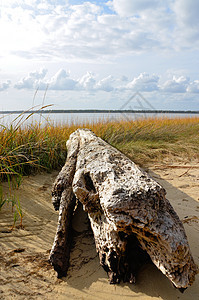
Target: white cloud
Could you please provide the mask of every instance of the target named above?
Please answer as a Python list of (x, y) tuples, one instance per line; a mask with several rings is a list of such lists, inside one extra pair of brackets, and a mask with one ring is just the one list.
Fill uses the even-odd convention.
[(76, 87), (77, 83), (78, 82), (68, 77), (70, 76), (64, 69), (60, 69), (50, 80), (45, 83), (49, 85), (49, 89), (54, 90), (74, 90)]
[(33, 78), (37, 80), (43, 79), (46, 75), (47, 73), (47, 69), (43, 68), (38, 71), (34, 71), (29, 73), (29, 77)]
[[(102, 1), (80, 0), (76, 1), (68, 0), (1, 0), (0, 18), (0, 64), (1, 68), (0, 85), (0, 91), (5, 90), (5, 98), (11, 92), (21, 95), (18, 99), (24, 94), (31, 95), (35, 89), (45, 90), (47, 86), (53, 102), (54, 96), (62, 95), (65, 101), (66, 95), (80, 94), (79, 99), (85, 94), (84, 102), (88, 95), (102, 94), (110, 100), (110, 108), (117, 99), (121, 98), (137, 90), (153, 97), (153, 94), (166, 95), (173, 99), (184, 98), (197, 99), (199, 84), (197, 65), (199, 44), (199, 20), (198, 16), (199, 2), (195, 0), (118, 0)], [(29, 73), (33, 65), (38, 70), (42, 65), (49, 69), (49, 74), (41, 70)], [(122, 74), (126, 74), (129, 78), (121, 78)], [(171, 76), (165, 72), (169, 69), (171, 70)], [(5, 80), (9, 78), (13, 84)], [(69, 67), (71, 74), (66, 71)], [(191, 81), (186, 76), (190, 76)]]
[(24, 5), (24, 1), (3, 1), (3, 4), (0, 19), (0, 36), (1, 44), (0, 55), (7, 55), (14, 54), (29, 59), (36, 58), (48, 60), (53, 59), (77, 60), (102, 61), (106, 60), (109, 61), (126, 54), (139, 53), (144, 51), (163, 50), (169, 50), (194, 47), (198, 47), (199, 35), (199, 20), (197, 13), (199, 4), (194, 0), (173, 0), (157, 1), (141, 0), (137, 1), (127, 0), (117, 0), (109, 1), (116, 13), (109, 11), (109, 13), (104, 9), (101, 3), (85, 1), (77, 5), (71, 5), (72, 2), (62, 0), (52, 1), (48, 0), (38, 1), (28, 0)]
[(148, 9), (155, 9), (160, 5), (162, 1), (160, 0), (152, 0), (154, 1), (144, 0), (135, 1), (129, 0), (113, 0), (112, 4), (113, 8), (119, 15), (124, 16), (131, 16), (136, 15), (142, 11), (144, 11)]
[(175, 0), (173, 6), (177, 17), (177, 21), (181, 24), (179, 25), (184, 25), (190, 27), (194, 27), (198, 29), (199, 23), (198, 13), (199, 9), (199, 2), (195, 0)]
[(41, 90), (45, 90), (48, 85), (48, 90), (74, 90), (78, 82), (70, 78), (70, 74), (68, 73), (63, 69), (61, 69), (51, 78), (47, 80), (45, 77), (47, 73), (47, 69), (42, 69), (39, 71), (30, 72), (27, 76), (23, 78), (18, 82), (16, 83), (14, 87), (18, 89), (35, 89), (39, 88)]
[(27, 76), (23, 78), (18, 82), (16, 83), (14, 87), (18, 89), (35, 89), (39, 87), (41, 83), (42, 86), (42, 80), (45, 76), (47, 72), (47, 70), (46, 69), (42, 69), (39, 71), (30, 72)]
[(87, 72), (86, 74), (81, 77), (78, 81), (79, 85), (79, 87), (84, 89), (87, 90), (91, 90), (95, 89), (96, 80), (94, 74), (91, 72)]
[[(141, 73), (138, 77), (134, 77), (130, 82), (126, 76), (122, 76), (118, 78), (114, 78), (111, 74), (105, 77), (97, 80), (95, 75), (91, 72), (88, 72), (78, 79), (72, 78), (71, 74), (64, 69), (60, 69), (55, 75), (48, 79), (46, 77), (47, 73), (47, 69), (40, 69), (39, 71), (35, 71), (31, 72), (16, 83), (13, 87), (19, 90), (23, 89), (32, 90), (39, 88), (39, 90), (45, 90), (48, 86), (48, 90), (63, 91), (85, 91), (96, 93), (100, 91), (108, 93), (115, 93), (133, 91), (145, 92), (149, 93), (153, 92), (174, 93), (193, 93), (199, 93), (199, 79), (191, 82), (189, 78), (182, 75), (181, 76), (173, 75), (172, 78), (170, 74), (169, 75), (170, 79), (162, 80), (160, 82), (160, 76), (153, 74)], [(7, 79), (7, 81), (0, 84), (0, 91), (10, 88), (11, 81)]]
[(194, 49), (198, 49), (199, 43), (199, 20), (198, 16), (199, 6), (199, 2), (194, 0), (175, 0), (172, 7), (176, 17), (176, 25), (174, 33), (175, 33), (176, 40), (176, 44), (177, 44), (179, 48), (183, 48), (185, 49), (189, 48)]
[(133, 79), (130, 83), (128, 83), (126, 87), (133, 90), (149, 92), (158, 90), (159, 89), (158, 85), (159, 77), (156, 75), (150, 75), (146, 73), (141, 73), (138, 77)]
[[(41, 10), (30, 1), (29, 7), (19, 5), (16, 7), (6, 7), (3, 12), (0, 24), (1, 28), (6, 28), (6, 33), (2, 30), (1, 43), (7, 52), (11, 52), (17, 55), (22, 55), (28, 58), (39, 57), (51, 58), (56, 56), (68, 59), (75, 58), (94, 59), (98, 58), (102, 60), (104, 56), (116, 56), (130, 51), (141, 51), (158, 45), (148, 27), (145, 26), (145, 20), (136, 18), (128, 20), (117, 15), (104, 14), (100, 6), (89, 2), (85, 2), (80, 5), (70, 5), (66, 4), (55, 8), (50, 5), (48, 9), (44, 9), (47, 2), (39, 2)], [(10, 36), (14, 37), (10, 41)]]
[(92, 20), (92, 15), (96, 15), (100, 13), (101, 9), (100, 6), (97, 5), (89, 2), (87, 1), (86, 0), (83, 4), (75, 5), (71, 5), (71, 8), (73, 11), (74, 12), (73, 17), (78, 18), (78, 17), (82, 17), (82, 15), (86, 15), (86, 18), (91, 18)]
[(11, 82), (12, 81), (8, 80), (7, 81), (0, 83), (0, 91), (3, 91), (9, 88), (11, 84)]
[(34, 12), (29, 9), (24, 9), (23, 6), (17, 6), (13, 5), (12, 7), (6, 7), (1, 9), (0, 22), (0, 37), (1, 43), (0, 54), (5, 55), (3, 56), (19, 51), (29, 51), (35, 47), (39, 47), (45, 38), (45, 34), (42, 32), (40, 24)]
[(189, 84), (189, 78), (182, 76), (179, 77), (173, 76), (173, 78), (164, 82), (161, 88), (163, 92), (176, 93), (185, 93)]
[(199, 80), (196, 80), (192, 82), (188, 85), (187, 89), (187, 92), (192, 93), (199, 93)]
[(42, 69), (38, 71), (31, 72), (26, 76), (16, 83), (14, 87), (17, 89), (34, 89), (38, 88), (41, 90), (45, 90), (48, 85), (48, 90), (58, 90), (62, 91), (66, 90), (77, 91), (100, 91), (111, 92), (115, 89), (120, 90), (125, 87), (128, 81), (128, 77), (124, 76), (118, 79), (114, 79), (114, 77), (110, 75), (104, 78), (97, 80), (95, 75), (91, 72), (87, 72), (82, 76), (78, 79), (72, 78), (70, 73), (63, 69), (61, 69), (53, 76), (49, 79), (46, 79), (47, 69)]
[(113, 87), (115, 80), (114, 82), (113, 76), (110, 75), (108, 76), (107, 77), (102, 79), (103, 80), (98, 81), (96, 85), (96, 89), (102, 90), (108, 92), (109, 92), (113, 91), (114, 87)]

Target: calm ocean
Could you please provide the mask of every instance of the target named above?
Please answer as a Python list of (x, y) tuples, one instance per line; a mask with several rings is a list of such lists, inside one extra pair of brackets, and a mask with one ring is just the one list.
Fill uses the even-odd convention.
[(34, 113), (34, 115), (30, 116), (27, 114), (23, 114), (22, 117), (19, 117), (19, 114), (0, 114), (0, 124), (9, 125), (14, 122), (19, 122), (25, 124), (29, 124), (33, 122), (37, 122), (44, 125), (49, 123), (58, 124), (72, 124), (95, 123), (99, 121), (114, 121), (125, 120), (129, 121), (138, 119), (143, 118), (151, 118), (149, 117), (163, 118), (167, 117), (172, 118), (179, 118), (192, 117), (199, 116), (199, 114), (187, 113), (179, 114), (181, 113), (128, 113), (124, 112), (124, 113), (119, 112), (115, 113), (111, 113)]

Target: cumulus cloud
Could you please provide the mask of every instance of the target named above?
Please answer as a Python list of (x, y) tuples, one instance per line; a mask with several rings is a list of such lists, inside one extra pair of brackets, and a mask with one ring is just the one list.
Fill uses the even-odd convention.
[(96, 80), (94, 74), (91, 72), (87, 72), (86, 74), (81, 77), (78, 81), (79, 87), (84, 89), (87, 90), (93, 90), (95, 88)]
[(49, 86), (49, 89), (54, 90), (74, 90), (76, 88), (77, 82), (69, 77), (70, 75), (64, 69), (60, 69), (50, 80), (46, 82)]
[(102, 79), (103, 80), (98, 81), (96, 85), (96, 89), (102, 90), (108, 92), (109, 92), (113, 91), (114, 87), (113, 87), (115, 80), (114, 82), (113, 76), (110, 75), (108, 76), (107, 77)]
[(187, 88), (189, 84), (189, 78), (187, 77), (181, 76), (179, 77), (173, 76), (173, 78), (169, 80), (168, 80), (162, 84), (162, 88), (161, 86), (162, 91), (172, 93), (182, 93), (186, 92)]
[(49, 79), (48, 80), (45, 78), (47, 73), (47, 69), (40, 69), (42, 70), (38, 71), (31, 72), (25, 77), (16, 83), (14, 87), (17, 89), (35, 89), (39, 88), (40, 90), (44, 90), (48, 86), (49, 91), (50, 90), (74, 90), (78, 82), (70, 78), (70, 74), (65, 71), (64, 69), (60, 69), (56, 74)]
[(159, 77), (156, 75), (150, 75), (146, 73), (141, 73), (138, 77), (134, 78), (130, 83), (128, 83), (126, 87), (129, 89), (138, 90), (136, 91), (150, 92), (155, 91), (159, 89), (158, 85)]
[[(55, 75), (48, 79), (46, 77), (47, 73), (47, 69), (40, 69), (42, 70), (30, 72), (26, 77), (24, 77), (13, 86), (17, 89), (36, 89), (45, 90), (48, 85), (48, 90), (67, 91), (90, 91), (94, 92), (103, 91), (108, 93), (115, 92), (124, 92), (129, 90), (149, 93), (152, 92), (181, 93), (199, 93), (199, 79), (191, 82), (189, 78), (184, 76), (179, 76), (173, 75), (171, 79), (160, 82), (160, 76), (153, 74), (142, 73), (135, 77), (130, 81), (126, 76), (122, 76), (118, 78), (114, 78), (111, 74), (105, 77), (97, 80), (97, 76), (91, 72), (88, 72), (78, 79), (74, 79), (69, 72), (61, 68)], [(11, 82), (9, 81), (0, 84), (0, 92), (10, 87)]]
[(3, 91), (9, 88), (11, 84), (11, 82), (12, 81), (8, 80), (5, 82), (0, 83), (0, 91)]
[(42, 86), (42, 80), (45, 76), (47, 72), (47, 69), (40, 69), (42, 70), (31, 72), (28, 74), (29, 75), (23, 78), (13, 86), (17, 89), (35, 89), (39, 87), (41, 83)]

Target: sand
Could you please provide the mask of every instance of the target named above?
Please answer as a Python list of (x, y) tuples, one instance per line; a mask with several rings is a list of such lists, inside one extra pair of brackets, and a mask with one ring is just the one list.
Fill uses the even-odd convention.
[[(170, 300), (175, 299), (199, 299), (199, 275), (197, 275), (195, 283), (182, 294), (174, 288), (167, 278), (152, 264), (144, 266), (138, 276), (136, 285), (126, 284), (112, 285), (108, 283), (107, 275), (99, 264), (92, 233), (86, 223), (86, 215), (80, 211), (78, 217), (81, 221), (74, 220), (75, 238), (70, 260), (70, 267), (66, 278), (58, 279), (54, 270), (48, 262), (48, 258), (56, 230), (58, 213), (54, 211), (51, 202), (51, 187), (57, 173), (49, 174), (42, 174), (25, 178), (16, 193), (15, 198), (19, 197), (23, 212), (23, 221), (24, 229), (17, 228), (10, 232), (10, 228), (13, 222), (11, 207), (4, 205), (0, 213), (0, 299), (87, 299), (137, 299), (141, 300), (156, 299)], [(199, 163), (188, 164), (183, 166), (172, 163), (172, 165), (156, 165), (150, 168), (149, 173), (167, 190), (167, 197), (183, 222), (195, 262), (199, 265), (199, 195), (198, 191), (199, 183)], [(6, 183), (3, 190), (7, 189)]]

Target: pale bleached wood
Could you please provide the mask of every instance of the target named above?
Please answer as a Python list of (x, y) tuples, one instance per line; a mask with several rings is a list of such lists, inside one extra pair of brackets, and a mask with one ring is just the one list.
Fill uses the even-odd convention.
[(58, 226), (53, 245), (50, 254), (49, 260), (57, 272), (58, 278), (66, 276), (69, 265), (70, 252), (72, 239), (72, 220), (73, 212), (75, 207), (76, 201), (72, 188), (72, 183), (76, 168), (76, 164), (78, 151), (79, 147), (79, 138), (74, 138), (72, 142), (68, 144), (68, 148), (67, 159), (65, 164), (58, 176), (54, 184), (52, 192), (52, 200), (55, 210), (59, 210)]
[[(182, 291), (188, 287), (193, 283), (197, 269), (192, 257), (183, 225), (173, 208), (165, 196), (166, 192), (161, 186), (133, 163), (130, 159), (98, 137), (89, 130), (83, 129), (79, 129), (72, 134), (67, 142), (69, 158), (72, 149), (76, 149), (76, 163), (72, 163), (73, 172), (68, 172), (69, 165), (64, 169), (58, 178), (66, 178), (68, 183), (67, 187), (72, 192), (68, 195), (75, 195), (76, 199), (82, 203), (84, 209), (88, 214), (101, 264), (107, 272), (111, 283), (115, 283), (121, 280), (131, 282), (135, 282), (137, 273), (141, 265), (145, 262), (150, 259), (174, 285)], [(60, 216), (64, 209), (65, 201), (60, 207)], [(62, 196), (66, 188), (61, 184), (63, 190)], [(59, 219), (59, 224), (62, 224), (61, 215)], [(57, 234), (57, 241), (60, 239)], [(67, 163), (70, 163), (67, 157)], [(59, 201), (53, 203), (59, 203)]]

